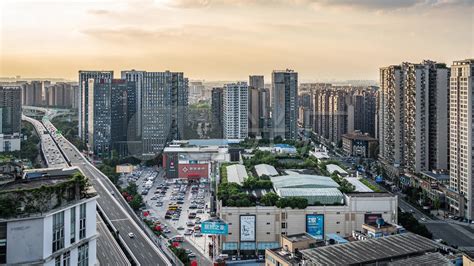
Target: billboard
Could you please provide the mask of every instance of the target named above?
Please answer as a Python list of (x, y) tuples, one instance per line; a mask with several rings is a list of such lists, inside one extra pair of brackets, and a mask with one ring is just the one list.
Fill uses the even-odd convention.
[(365, 214), (364, 217), (364, 223), (367, 224), (375, 224), (378, 218), (382, 218), (382, 214), (377, 213), (375, 214)]
[(228, 234), (228, 226), (225, 222), (221, 221), (216, 221), (208, 220), (201, 223), (201, 233), (206, 234), (226, 235)]
[(116, 173), (132, 173), (133, 171), (133, 165), (129, 164), (124, 164), (126, 165), (117, 165), (116, 168)]
[(322, 214), (307, 214), (306, 217), (306, 232), (312, 236), (317, 239), (324, 239), (324, 215)]
[(254, 215), (241, 215), (240, 218), (240, 240), (241, 242), (246, 241), (255, 241), (256, 239), (256, 216)]

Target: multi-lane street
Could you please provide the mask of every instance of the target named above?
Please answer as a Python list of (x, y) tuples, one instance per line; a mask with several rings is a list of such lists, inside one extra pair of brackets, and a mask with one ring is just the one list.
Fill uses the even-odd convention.
[[(47, 118), (43, 124), (49, 132), (54, 133), (50, 135), (57, 144), (57, 146), (72, 166), (77, 166), (90, 181), (99, 196), (97, 201), (106, 216), (119, 233), (119, 238), (121, 238), (125, 246), (131, 254), (136, 264), (143, 265), (173, 265), (170, 261), (152, 240), (145, 234), (138, 218), (121, 196), (119, 192), (106, 176), (104, 175), (89, 162), (85, 158), (80, 151), (59, 134), (53, 134), (57, 131)], [(133, 237), (128, 236), (132, 233)]]
[(97, 231), (99, 235), (97, 242), (97, 257), (100, 265), (111, 266), (122, 266), (131, 265), (124, 253), (120, 248), (102, 219), (99, 214), (97, 217)]

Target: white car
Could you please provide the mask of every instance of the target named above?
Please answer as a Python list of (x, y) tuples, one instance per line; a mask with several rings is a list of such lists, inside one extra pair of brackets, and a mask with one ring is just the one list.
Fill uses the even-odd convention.
[(135, 237), (134, 233), (131, 232), (127, 235), (131, 238), (134, 238)]

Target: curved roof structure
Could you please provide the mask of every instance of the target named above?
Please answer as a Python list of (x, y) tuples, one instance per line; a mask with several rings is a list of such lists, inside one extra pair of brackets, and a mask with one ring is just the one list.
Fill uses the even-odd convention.
[(312, 175), (297, 174), (295, 175), (275, 176), (270, 178), (276, 191), (281, 188), (338, 188), (339, 186), (332, 178), (324, 176)]
[(257, 174), (259, 177), (263, 175), (271, 176), (275, 176), (279, 175), (279, 174), (275, 168), (275, 167), (272, 166), (267, 164), (257, 164), (259, 165), (255, 165), (255, 170)]

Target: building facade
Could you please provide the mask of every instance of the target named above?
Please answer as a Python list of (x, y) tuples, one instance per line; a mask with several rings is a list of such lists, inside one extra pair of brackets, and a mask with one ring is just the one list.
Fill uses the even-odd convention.
[(50, 107), (63, 108), (72, 108), (75, 95), (74, 96), (73, 85), (70, 83), (61, 82), (59, 83), (53, 84), (45, 87), (45, 105)]
[[(53, 177), (49, 176), (10, 182), (4, 185), (0, 191), (0, 197), (3, 201), (14, 200), (12, 208), (17, 208), (7, 215), (0, 218), (0, 265), (79, 265), (83, 266), (96, 264), (96, 244), (97, 240), (96, 223), (96, 201), (97, 197), (94, 191), (80, 185), (80, 181), (75, 179), (71, 176), (59, 176)], [(58, 184), (65, 189), (56, 189)], [(17, 195), (22, 192), (22, 196)]]
[(450, 147), (450, 188), (460, 195), (461, 200), (450, 202), (452, 209), (457, 210), (458, 214), (470, 220), (474, 220), (474, 158), (474, 80), (474, 59), (466, 59), (468, 60), (455, 61), (451, 67), (450, 88), (450, 109), (449, 113), (450, 119), (450, 137), (449, 141)]
[(288, 69), (283, 71), (272, 71), (272, 90), (271, 94), (272, 100), (272, 132), (273, 138), (280, 137), (283, 139), (296, 139), (298, 135), (297, 123), (298, 109), (298, 73)]
[(188, 98), (188, 80), (182, 72), (172, 72), (168, 71), (162, 72), (131, 71), (122, 71), (122, 78), (136, 83), (137, 93), (137, 113), (142, 115), (137, 119), (138, 128), (142, 130), (139, 135), (142, 145), (142, 156), (153, 157), (162, 151), (168, 141), (180, 139), (184, 138), (184, 130), (187, 124)]
[(249, 254), (264, 254), (266, 248), (280, 246), (280, 235), (291, 235), (307, 233), (318, 239), (324, 239), (326, 234), (334, 233), (345, 237), (351, 235), (353, 230), (361, 230), (363, 224), (373, 217), (378, 216), (391, 223), (397, 223), (397, 215), (398, 201), (397, 197), (386, 193), (350, 193), (345, 195), (345, 204), (340, 206), (309, 206), (305, 209), (298, 209), (256, 206), (258, 207), (220, 207), (220, 218), (228, 224), (228, 235), (220, 237), (220, 253), (244, 255)]
[(414, 173), (435, 169), (447, 169), (448, 155), (448, 121), (447, 117), (448, 103), (448, 89), (449, 71), (445, 64), (441, 64), (430, 61), (425, 61), (420, 64), (404, 63), (400, 65), (381, 68), (380, 72), (381, 94), (380, 92), (378, 121), (380, 149), (379, 157), (391, 173), (399, 173), (406, 171)]
[(237, 83), (224, 84), (223, 95), (223, 135), (225, 139), (242, 140), (248, 137), (248, 87), (246, 82), (237, 82)]
[(213, 132), (213, 137), (218, 138), (223, 138), (223, 88), (216, 87), (212, 89), (211, 110), (211, 124)]
[[(113, 71), (79, 71), (79, 88), (80, 98), (78, 112), (78, 136), (82, 139), (83, 143), (87, 143), (89, 134), (89, 109), (90, 111), (89, 102), (89, 84), (94, 84), (94, 80), (102, 80), (106, 83), (110, 83), (113, 78)], [(89, 81), (92, 80), (92, 82)]]
[(133, 145), (137, 141), (136, 110), (136, 94), (135, 83), (120, 79), (104, 80), (106, 79), (90, 79), (88, 86), (89, 91), (88, 94), (89, 106), (88, 117), (88, 129), (89, 135), (87, 138), (87, 144), (90, 150), (96, 156), (103, 157), (107, 157), (111, 155), (112, 150), (115, 150), (119, 156), (125, 156), (129, 155), (129, 145)]
[(264, 89), (264, 76), (260, 75), (250, 75), (249, 78), (249, 85), (248, 90), (249, 88), (248, 99), (248, 114), (249, 112), (248, 122), (249, 136), (254, 137), (261, 137), (261, 129), (260, 120), (262, 116), (261, 112), (260, 103), (261, 105), (260, 98), (260, 93), (261, 89)]
[(21, 133), (21, 126), (22, 104), (21, 100), (22, 98), (22, 91), (21, 87), (5, 86), (0, 86), (0, 152), (6, 152), (20, 150), (20, 145), (21, 141), (20, 137)]

